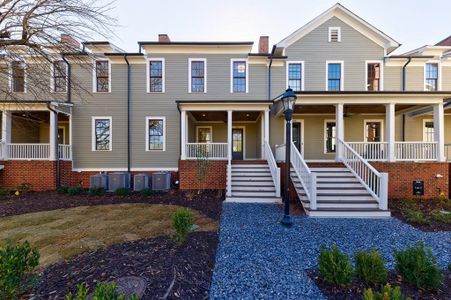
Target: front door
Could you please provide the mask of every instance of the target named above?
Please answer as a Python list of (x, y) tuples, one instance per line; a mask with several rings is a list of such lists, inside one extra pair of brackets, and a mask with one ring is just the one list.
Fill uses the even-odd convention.
[(243, 142), (244, 138), (243, 129), (241, 128), (233, 128), (232, 131), (232, 159), (235, 160), (243, 160)]
[(292, 125), (292, 140), (294, 144), (300, 153), (302, 154), (302, 123), (298, 122), (293, 122)]

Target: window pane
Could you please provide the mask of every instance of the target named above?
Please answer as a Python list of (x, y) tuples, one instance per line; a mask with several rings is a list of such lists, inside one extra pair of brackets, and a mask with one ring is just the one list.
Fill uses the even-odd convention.
[(97, 82), (96, 86), (97, 88), (97, 92), (108, 92), (109, 90), (109, 62), (107, 61), (97, 61), (96, 64), (96, 72)]
[(12, 67), (12, 71), (13, 79), (12, 77), (13, 83), (13, 91), (16, 92), (24, 92), (25, 90), (25, 65), (21, 62), (13, 62)]
[(288, 83), (289, 87), (293, 89), (295, 91), (301, 91), (302, 87), (302, 66), (301, 64), (291, 63), (293, 64), (289, 64), (288, 75)]
[(163, 68), (162, 70), (163, 65), (162, 61), (150, 61), (149, 64), (149, 68), (150, 68), (149, 72), (150, 76), (149, 81), (150, 79), (150, 92), (162, 92), (163, 90), (163, 80), (162, 76), (163, 72)]
[(208, 143), (212, 142), (211, 135), (211, 128), (198, 128), (198, 142), (201, 143)]
[(67, 66), (65, 62), (63, 61), (56, 61), (54, 64), (53, 69), (54, 75), (53, 73), (54, 79), (54, 91), (57, 92), (65, 92), (67, 88)]
[(243, 61), (239, 62), (234, 62), (233, 65), (233, 77), (238, 77), (245, 78), (246, 76), (246, 63)]
[(164, 139), (164, 135), (163, 120), (159, 119), (150, 119), (148, 124), (149, 128), (148, 130), (149, 134), (149, 146), (148, 144), (149, 150), (163, 150)]
[(378, 63), (372, 63), (367, 65), (367, 77), (368, 75), (367, 82), (367, 87), (368, 91), (379, 91), (380, 87), (380, 64)]
[(425, 73), (426, 79), (425, 77), (426, 90), (433, 91), (439, 90), (438, 89), (438, 64), (434, 63), (430, 63), (426, 64), (426, 75)]
[(194, 92), (204, 92), (204, 80), (205, 82), (204, 75), (205, 77), (204, 70), (204, 66), (205, 66), (203, 61), (192, 61), (191, 64), (191, 91)]
[(326, 125), (326, 152), (335, 152), (336, 146), (336, 139), (335, 141), (336, 135), (336, 127), (335, 122), (327, 122)]
[(110, 120), (108, 119), (96, 119), (95, 122), (95, 132), (96, 150), (110, 150)]
[(233, 81), (233, 91), (236, 92), (246, 92), (246, 79), (244, 78), (234, 78)]
[(108, 92), (109, 88), (109, 79), (107, 78), (97, 78), (97, 91), (100, 92)]
[(337, 63), (330, 63), (332, 64), (328, 64), (328, 90), (331, 91), (340, 91), (341, 87), (341, 64)]
[(424, 124), (424, 142), (434, 142), (434, 123), (431, 121), (426, 121)]

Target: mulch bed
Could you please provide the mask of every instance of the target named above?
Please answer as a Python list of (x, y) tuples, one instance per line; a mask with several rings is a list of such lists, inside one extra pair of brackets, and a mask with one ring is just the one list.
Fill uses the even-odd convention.
[[(309, 277), (313, 280), (327, 298), (333, 300), (362, 299), (362, 296), (365, 289), (371, 288), (375, 291), (380, 291), (380, 286), (369, 286), (365, 284), (358, 279), (355, 278), (350, 286), (346, 288), (342, 288), (324, 281), (320, 276), (319, 271), (316, 270), (308, 272)], [(414, 300), (426, 300), (451, 299), (451, 289), (449, 288), (451, 285), (451, 273), (448, 271), (444, 271), (444, 281), (441, 289), (434, 292), (420, 290), (402, 281), (400, 277), (393, 272), (388, 272), (387, 281), (392, 287), (400, 286), (402, 293)]]
[(28, 192), (18, 197), (13, 195), (8, 196), (4, 199), (0, 200), (0, 217), (5, 216), (17, 215), (21, 214), (82, 206), (129, 203), (138, 203), (161, 204), (177, 205), (192, 208), (215, 220), (219, 220), (222, 208), (222, 202), (224, 199), (224, 191), (220, 190), (206, 190), (198, 194), (198, 191), (185, 191), (173, 189), (167, 192), (160, 192), (151, 196), (143, 196), (138, 193), (132, 193), (127, 196), (118, 196), (109, 193), (99, 196), (90, 196), (86, 194), (81, 195), (71, 196), (54, 192)]
[(42, 272), (40, 281), (33, 291), (38, 299), (64, 299), (64, 295), (70, 292), (75, 293), (77, 284), (85, 282), (92, 290), (99, 281), (106, 282), (113, 281), (120, 277), (127, 276), (139, 276), (145, 278), (148, 284), (143, 299), (157, 299), (165, 295), (174, 281), (173, 286), (167, 299), (207, 299), (214, 267), (216, 249), (218, 241), (217, 233), (209, 232), (195, 232), (190, 234), (186, 244), (179, 246), (172, 240), (166, 236), (114, 245), (108, 248), (83, 254), (69, 261), (50, 266)]

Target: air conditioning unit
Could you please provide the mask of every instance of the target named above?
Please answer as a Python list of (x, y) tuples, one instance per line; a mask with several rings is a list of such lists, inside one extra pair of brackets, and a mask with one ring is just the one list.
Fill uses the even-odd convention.
[(171, 174), (168, 172), (157, 172), (152, 174), (152, 190), (169, 190), (171, 186)]
[(90, 176), (90, 188), (102, 188), (106, 190), (108, 189), (108, 176), (105, 174), (98, 174)]
[(113, 192), (117, 190), (119, 188), (130, 188), (130, 174), (128, 173), (122, 172), (118, 172), (116, 173), (112, 173), (108, 174), (109, 191)]
[(134, 177), (134, 191), (140, 191), (149, 187), (149, 176), (145, 174), (136, 174)]

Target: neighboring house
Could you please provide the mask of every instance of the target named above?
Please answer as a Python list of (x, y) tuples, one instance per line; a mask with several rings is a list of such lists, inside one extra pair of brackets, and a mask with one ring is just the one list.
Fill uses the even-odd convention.
[[(72, 185), (81, 181), (87, 186), (90, 175), (100, 172), (128, 171), (133, 173), (171, 171), (178, 180), (182, 189), (197, 188), (196, 171), (199, 155), (210, 159), (206, 188), (226, 189), (229, 201), (278, 201), (280, 194), (280, 167), (283, 167), (285, 140), (284, 120), (280, 102), (272, 102), (288, 87), (294, 89), (298, 95), (293, 120), (292, 182), (308, 214), (326, 216), (387, 216), (387, 190), (390, 198), (412, 197), (415, 191), (419, 197), (448, 196), (449, 175), (446, 144), (451, 142), (451, 117), (447, 112), (451, 98), (451, 49), (449, 38), (434, 46), (425, 46), (402, 55), (390, 55), (400, 44), (338, 3), (269, 49), (268, 37), (260, 37), (259, 53), (251, 53), (253, 42), (172, 42), (167, 35), (160, 35), (158, 42), (139, 42), (139, 53), (125, 53), (108, 42), (85, 42), (82, 48), (97, 58), (83, 65), (70, 64), (70, 74), (91, 93), (67, 90), (68, 72), (51, 72), (49, 89), (53, 98), (29, 99), (20, 102), (3, 103), (2, 128), (3, 184), (11, 187), (29, 181), (36, 190), (53, 189), (57, 183)], [(27, 68), (21, 63), (11, 64), (10, 88), (25, 98), (29, 84), (26, 79)], [(59, 58), (55, 63), (65, 63)]]

